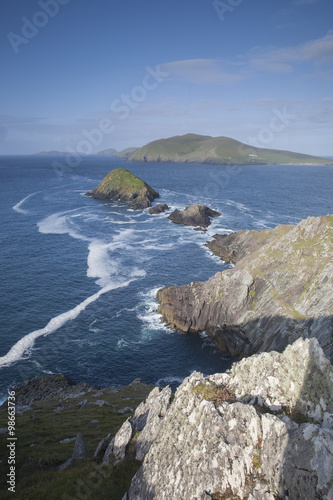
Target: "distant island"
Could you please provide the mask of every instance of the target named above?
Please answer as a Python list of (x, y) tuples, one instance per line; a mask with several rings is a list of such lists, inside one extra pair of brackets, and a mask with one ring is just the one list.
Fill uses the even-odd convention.
[(72, 153), (55, 150), (50, 150), (52, 151), (43, 151), (36, 153), (33, 154), (33, 156), (65, 156), (70, 154), (71, 155), (73, 154), (78, 156), (82, 156), (82, 154), (80, 153)]
[[(283, 150), (270, 149), (254, 147), (228, 137), (215, 137), (193, 134), (189, 133), (181, 136), (177, 136), (153, 141), (140, 148), (136, 147), (130, 147), (120, 151), (110, 148), (89, 155), (78, 153), (72, 153), (82, 156), (101, 156), (117, 158), (132, 161), (157, 162), (190, 163), (225, 165), (313, 165), (333, 165), (333, 161), (326, 158)], [(33, 156), (65, 156), (71, 153), (53, 150), (36, 153)]]
[(127, 159), (140, 148), (135, 147), (131, 147), (123, 150), (119, 151), (113, 148), (109, 148), (90, 155), (84, 153), (72, 152), (74, 153), (55, 150), (45, 151), (38, 152), (33, 154), (33, 156), (64, 156), (68, 155), (87, 156), (106, 156), (124, 159)]
[(106, 149), (94, 154), (100, 156), (114, 156), (112, 157), (127, 159), (139, 149), (140, 148), (135, 147), (132, 147), (119, 151), (113, 148)]
[(129, 156), (129, 161), (196, 163), (201, 163), (227, 165), (247, 165), (251, 164), (258, 165), (287, 164), (285, 165), (333, 165), (332, 161), (320, 157), (287, 151), (252, 147), (236, 140), (226, 137), (214, 137), (191, 134), (187, 134), (182, 136), (176, 136), (166, 139), (162, 139), (151, 142), (139, 149)]

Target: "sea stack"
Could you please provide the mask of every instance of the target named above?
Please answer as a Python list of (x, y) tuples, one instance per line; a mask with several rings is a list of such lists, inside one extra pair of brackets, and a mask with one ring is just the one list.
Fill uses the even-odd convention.
[(111, 171), (96, 188), (86, 193), (86, 195), (98, 199), (110, 199), (122, 203), (126, 203), (130, 205), (132, 209), (137, 210), (143, 209), (151, 206), (151, 203), (154, 199), (159, 197), (159, 193), (145, 182), (126, 169), (118, 168)]
[(221, 215), (219, 212), (215, 211), (204, 205), (200, 205), (196, 204), (188, 206), (182, 211), (177, 209), (172, 212), (168, 217), (173, 223), (179, 224), (203, 227), (207, 227), (211, 224), (210, 217), (217, 217)]

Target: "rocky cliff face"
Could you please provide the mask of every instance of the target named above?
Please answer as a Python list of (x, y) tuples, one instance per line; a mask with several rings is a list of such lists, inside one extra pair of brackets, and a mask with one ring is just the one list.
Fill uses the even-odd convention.
[(127, 203), (135, 210), (143, 209), (151, 206), (151, 203), (154, 199), (159, 197), (159, 193), (146, 183), (137, 177), (129, 171), (125, 169), (118, 168), (110, 172), (96, 188), (86, 193), (87, 196), (99, 199), (111, 199), (123, 203)]
[(142, 466), (134, 477), (127, 498), (131, 500), (166, 500), (179, 498), (189, 500), (249, 499), (254, 500), (311, 500), (316, 499), (332, 500), (333, 493), (333, 370), (316, 339), (306, 340), (299, 339), (282, 354), (275, 352), (256, 355), (235, 364), (229, 372), (204, 378), (202, 374), (194, 372), (178, 389), (172, 402), (167, 402), (169, 395), (166, 388), (162, 393), (155, 389), (145, 404), (146, 415), (152, 410), (153, 419), (147, 420), (141, 435), (150, 436), (149, 445), (140, 456), (140, 461), (145, 456)]
[(220, 350), (229, 352), (234, 355), (247, 356), (257, 352), (276, 350), (280, 352), (288, 345), (300, 337), (307, 338), (316, 337), (328, 358), (333, 360), (333, 215), (323, 217), (310, 217), (295, 226), (279, 226), (272, 230), (258, 231), (241, 231), (229, 236), (216, 239), (211, 248), (219, 247), (219, 254), (224, 260), (237, 262), (234, 268), (218, 273), (206, 282), (199, 282), (177, 287), (168, 287), (158, 291), (157, 298), (160, 304), (158, 309), (167, 324), (176, 329), (187, 332), (205, 331)]

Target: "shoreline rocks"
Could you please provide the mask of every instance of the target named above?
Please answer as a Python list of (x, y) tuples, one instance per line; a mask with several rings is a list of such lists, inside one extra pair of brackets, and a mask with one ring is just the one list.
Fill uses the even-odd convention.
[(159, 214), (164, 212), (168, 210), (169, 210), (169, 206), (166, 204), (156, 204), (158, 205), (149, 208), (149, 213), (153, 215), (154, 214)]
[(200, 332), (204, 330), (220, 351), (226, 351), (236, 356), (248, 356), (258, 352), (277, 350), (281, 352), (288, 345), (300, 337), (306, 338), (317, 337), (328, 358), (333, 360), (333, 305), (333, 245), (332, 241), (333, 223), (333, 215), (324, 217), (311, 217), (294, 226), (278, 226), (272, 230), (239, 232), (222, 239), (221, 254), (223, 259), (237, 261), (234, 268), (218, 273), (206, 282), (198, 282), (176, 287), (167, 287), (158, 291), (157, 298), (159, 305), (158, 310), (169, 327), (186, 332)]

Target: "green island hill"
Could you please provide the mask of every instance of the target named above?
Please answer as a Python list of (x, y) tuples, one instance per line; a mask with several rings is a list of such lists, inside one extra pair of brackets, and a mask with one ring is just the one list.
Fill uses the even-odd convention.
[(333, 165), (333, 162), (320, 157), (280, 150), (253, 147), (228, 137), (214, 137), (190, 134), (180, 136), (176, 136), (151, 142), (139, 149), (129, 156), (130, 161), (196, 163), (230, 165), (264, 165), (281, 164), (314, 165)]
[(154, 199), (159, 197), (159, 193), (156, 191), (144, 181), (137, 177), (128, 170), (120, 168), (118, 168), (111, 171), (96, 188), (86, 193), (87, 196), (98, 199), (110, 199), (122, 203), (127, 203), (135, 210), (143, 209), (151, 206), (151, 203)]

